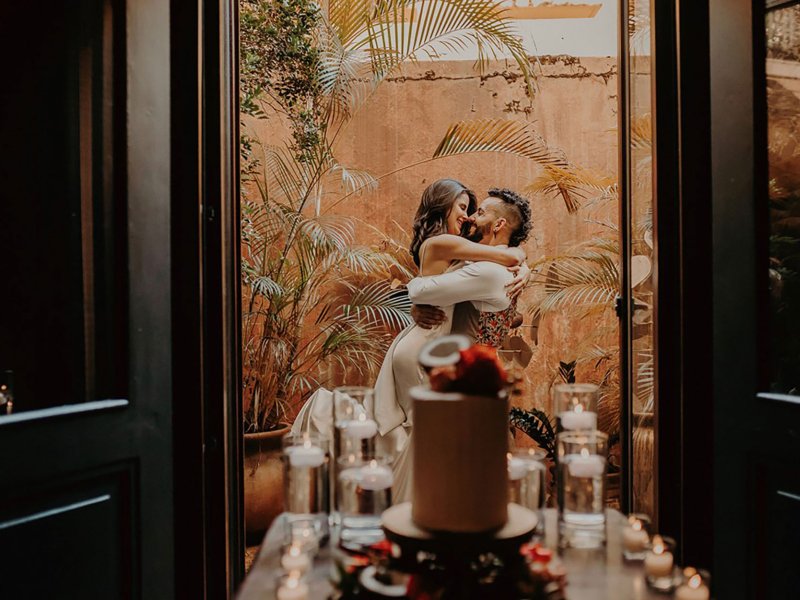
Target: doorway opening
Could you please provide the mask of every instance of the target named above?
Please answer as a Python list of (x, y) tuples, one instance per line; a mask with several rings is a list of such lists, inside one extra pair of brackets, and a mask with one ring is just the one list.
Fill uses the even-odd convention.
[[(440, 178), (456, 178), (483, 198), (490, 188), (509, 188), (528, 198), (532, 211), (533, 233), (524, 245), (532, 276), (518, 303), (523, 322), (511, 334), (525, 355), (521, 389), (514, 402), (515, 443), (523, 447), (553, 444), (537, 425), (552, 417), (551, 391), (558, 382), (590, 382), (600, 385), (599, 428), (610, 435), (609, 505), (655, 515), (655, 413), (653, 264), (652, 131), (649, 0), (517, 3), (488, 0), (414, 0), (373, 2), (240, 0), (240, 64), (243, 429), (262, 457), (270, 432), (283, 432), (316, 389), (348, 385), (372, 385), (392, 339), (412, 322), (405, 284), (418, 273), (409, 251), (414, 217), (423, 189)], [(275, 493), (271, 511), (281, 510), (279, 467), (256, 487), (256, 470), (245, 464), (245, 495)], [(619, 317), (620, 299), (632, 299), (633, 311), (622, 338)], [(248, 508), (255, 542), (270, 518), (257, 521)]]

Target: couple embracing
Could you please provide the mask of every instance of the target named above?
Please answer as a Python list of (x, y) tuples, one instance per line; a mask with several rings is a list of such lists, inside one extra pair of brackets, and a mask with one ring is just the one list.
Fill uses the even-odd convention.
[[(528, 201), (509, 189), (491, 189), (486, 198), (479, 202), (474, 193), (459, 182), (451, 179), (440, 179), (424, 190), (415, 218), (410, 252), (419, 268), (419, 275), (408, 283), (409, 297), (415, 306), (411, 313), (416, 322), (403, 330), (389, 348), (376, 381), (374, 415), (378, 424), (381, 445), (385, 451), (396, 457), (393, 464), (395, 479), (393, 494), (395, 503), (410, 500), (411, 464), (409, 437), (413, 427), (409, 389), (423, 382), (424, 376), (417, 359), (423, 345), (434, 338), (452, 333), (464, 334), (478, 343), (499, 347), (516, 317), (516, 298), (527, 282), (530, 271), (524, 263), (526, 255), (519, 245), (526, 240), (532, 228)], [(312, 429), (324, 431), (330, 426), (330, 393), (321, 391), (315, 394), (301, 410), (292, 429), (296, 432)]]

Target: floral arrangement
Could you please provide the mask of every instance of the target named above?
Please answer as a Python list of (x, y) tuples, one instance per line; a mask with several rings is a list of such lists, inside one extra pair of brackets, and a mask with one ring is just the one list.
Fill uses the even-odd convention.
[(508, 385), (508, 377), (498, 358), (496, 348), (489, 346), (476, 344), (459, 352), (459, 360), (454, 364), (432, 368), (429, 377), (431, 389), (442, 392), (457, 392), (474, 395), (489, 396), (496, 396)]

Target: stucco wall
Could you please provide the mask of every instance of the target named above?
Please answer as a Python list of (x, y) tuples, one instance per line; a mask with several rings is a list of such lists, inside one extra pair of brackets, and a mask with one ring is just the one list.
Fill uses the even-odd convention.
[[(483, 76), (474, 72), (471, 62), (423, 62), (409, 66), (382, 84), (339, 137), (336, 154), (344, 165), (368, 170), (379, 177), (408, 165), (416, 165), (382, 178), (378, 191), (350, 197), (334, 211), (362, 218), (385, 233), (397, 232), (395, 223), (408, 232), (423, 189), (436, 178), (449, 177), (461, 180), (482, 195), (490, 187), (508, 187), (519, 190), (536, 177), (540, 167), (528, 160), (500, 153), (466, 155), (427, 162), (450, 124), (459, 120), (490, 118), (522, 119), (531, 122), (550, 145), (562, 148), (572, 163), (615, 177), (617, 168), (617, 59), (560, 57), (541, 57), (535, 97), (526, 97), (524, 83), (514, 68), (502, 62), (491, 64)], [(616, 320), (610, 312), (581, 321), (566, 314), (547, 317), (540, 326), (534, 357), (527, 371), (527, 392), (520, 403), (546, 407), (559, 360), (573, 360), (586, 335), (603, 324), (612, 328), (608, 341), (615, 342)], [(543, 257), (557, 255), (573, 245), (606, 230), (596, 222), (617, 223), (617, 205), (612, 202), (583, 207), (576, 215), (569, 215), (560, 198), (533, 197), (532, 202), (534, 225), (533, 237), (526, 245), (530, 262)], [(276, 142), (271, 122), (248, 122), (248, 130), (264, 140)], [(365, 226), (359, 233), (365, 244), (374, 240), (374, 234)], [(591, 377), (585, 366), (578, 373), (579, 380)], [(523, 329), (526, 339), (531, 329)]]

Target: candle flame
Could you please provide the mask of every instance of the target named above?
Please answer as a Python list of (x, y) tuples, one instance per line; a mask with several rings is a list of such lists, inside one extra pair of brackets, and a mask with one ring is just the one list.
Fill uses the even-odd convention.
[(584, 458), (589, 457), (589, 450), (585, 448), (582, 448), (580, 453), (582, 458), (583, 456)]
[(653, 539), (653, 554), (663, 554), (665, 550), (663, 539), (659, 536), (655, 535)]
[(578, 413), (582, 413), (584, 409), (582, 405), (578, 404), (579, 405), (575, 406), (574, 412)]
[(702, 583), (702, 579), (700, 575), (696, 574), (691, 577), (690, 577), (688, 582), (688, 586), (693, 589), (698, 589)]
[(301, 551), (299, 547), (295, 545), (292, 545), (289, 550), (289, 554), (294, 557), (299, 556)]
[(642, 529), (642, 522), (640, 521), (635, 519), (632, 524), (632, 529), (635, 531), (641, 531)]

